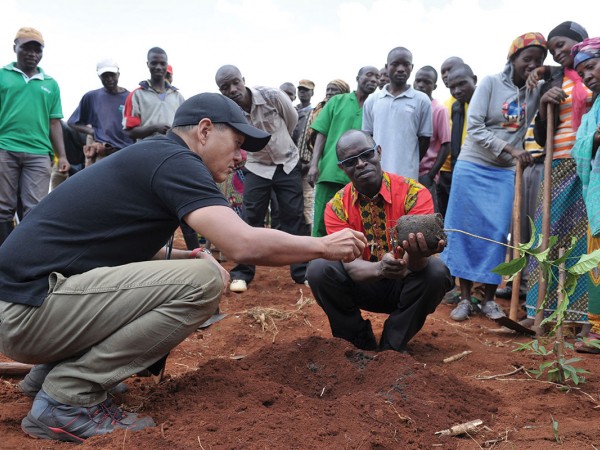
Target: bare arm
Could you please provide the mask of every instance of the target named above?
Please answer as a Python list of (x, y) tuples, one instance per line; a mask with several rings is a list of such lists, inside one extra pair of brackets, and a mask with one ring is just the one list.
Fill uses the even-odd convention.
[(74, 124), (68, 123), (69, 127), (78, 132), (86, 135), (90, 135), (93, 136), (94, 134), (94, 128), (90, 125), (84, 125), (77, 123), (72, 123)]
[(166, 134), (171, 127), (167, 124), (155, 124), (157, 125), (139, 126), (125, 130), (132, 139), (143, 139), (156, 133), (162, 134)]
[(450, 141), (442, 144), (439, 151), (435, 161), (428, 175), (432, 180), (436, 176), (443, 165), (447, 158), (450, 153), (451, 148), (450, 147)]
[(431, 138), (428, 136), (421, 136), (418, 138), (419, 146), (419, 160), (421, 160), (425, 155), (429, 147)]
[[(214, 264), (218, 268), (225, 287), (228, 286), (230, 281), (230, 276), (228, 271), (224, 269), (221, 265), (210, 253), (202, 252), (198, 252), (195, 258), (198, 259), (203, 259), (208, 261)], [(192, 252), (187, 250), (172, 249), (170, 257), (173, 259), (189, 259)], [(159, 251), (152, 259), (155, 260), (162, 260), (166, 259), (166, 247), (162, 247)]]
[(306, 236), (295, 236), (273, 229), (248, 226), (231, 208), (224, 206), (210, 206), (193, 211), (184, 217), (186, 223), (213, 243), (229, 257), (238, 262), (253, 264), (277, 266), (303, 262), (318, 258), (333, 260), (351, 261), (360, 256), (366, 244), (366, 239), (362, 233), (347, 229), (321, 238), (314, 238)]
[(70, 168), (70, 165), (66, 157), (66, 154), (64, 146), (63, 134), (60, 119), (50, 119), (50, 138), (51, 142), (54, 152), (58, 158), (58, 171), (62, 173), (68, 172)]
[(316, 135), (315, 146), (314, 144), (313, 152), (307, 177), (307, 180), (313, 188), (318, 179), (319, 172), (318, 169), (318, 164), (323, 153), (323, 150), (326, 143), (327, 137), (321, 133), (315, 131)]

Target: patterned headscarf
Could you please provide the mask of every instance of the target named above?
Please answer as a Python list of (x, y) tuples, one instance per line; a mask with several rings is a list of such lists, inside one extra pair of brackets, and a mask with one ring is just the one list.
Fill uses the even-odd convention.
[(335, 85), (337, 88), (341, 90), (343, 94), (351, 92), (350, 91), (350, 86), (344, 80), (338, 79), (334, 79), (327, 84), (330, 84)]
[(586, 39), (582, 42), (572, 47), (571, 52), (574, 57), (574, 67), (575, 67), (582, 62), (588, 59), (600, 57), (600, 37), (595, 37)]
[(507, 59), (511, 59), (515, 54), (524, 49), (531, 46), (538, 46), (544, 49), (546, 56), (547, 52), (547, 45), (545, 37), (541, 33), (535, 32), (530, 32), (522, 35), (516, 38), (511, 44), (508, 54)]

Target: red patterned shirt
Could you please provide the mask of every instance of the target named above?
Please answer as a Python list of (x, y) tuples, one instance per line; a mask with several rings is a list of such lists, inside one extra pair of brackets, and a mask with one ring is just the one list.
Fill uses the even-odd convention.
[(326, 228), (328, 234), (347, 228), (363, 232), (368, 240), (368, 244), (363, 253), (363, 259), (369, 261), (377, 261), (382, 259), (384, 254), (390, 251), (392, 247), (391, 243), (392, 231), (399, 217), (409, 214), (430, 214), (434, 212), (431, 193), (414, 179), (406, 178), (392, 173), (384, 172), (380, 190), (375, 197), (369, 198), (358, 192), (352, 183), (348, 184), (335, 195), (328, 203), (325, 209), (324, 217)]

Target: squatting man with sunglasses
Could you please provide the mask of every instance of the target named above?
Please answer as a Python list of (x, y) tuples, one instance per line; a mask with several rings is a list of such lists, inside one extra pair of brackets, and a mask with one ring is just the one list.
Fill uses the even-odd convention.
[[(415, 180), (383, 171), (380, 162), (383, 149), (375, 143), (371, 135), (359, 130), (349, 130), (341, 136), (336, 145), (338, 164), (351, 181), (330, 200), (326, 207), (324, 220), (328, 234), (347, 229), (363, 232), (368, 242), (361, 258), (348, 262), (319, 259), (311, 261), (307, 270), (307, 279), (317, 302), (328, 316), (333, 336), (347, 340), (362, 350), (389, 350), (404, 351), (408, 342), (422, 327), (428, 314), (433, 313), (447, 291), (452, 287), (453, 281), (445, 264), (435, 254), (443, 250), (445, 242), (440, 240), (435, 250), (429, 249), (422, 233), (410, 234), (408, 241), (394, 242), (392, 230), (399, 217), (404, 215), (433, 214), (433, 202), (430, 192)], [(362, 318), (361, 310), (388, 314), (379, 344), (374, 334), (370, 321)]]

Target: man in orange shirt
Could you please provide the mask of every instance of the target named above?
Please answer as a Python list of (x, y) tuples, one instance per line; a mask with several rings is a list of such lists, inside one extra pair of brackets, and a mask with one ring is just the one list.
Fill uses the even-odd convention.
[[(341, 136), (336, 145), (338, 164), (351, 181), (330, 200), (325, 209), (325, 223), (328, 234), (347, 228), (363, 232), (368, 241), (362, 258), (349, 263), (319, 259), (311, 262), (307, 270), (307, 279), (317, 302), (327, 314), (334, 336), (348, 340), (357, 347), (366, 350), (390, 350), (403, 351), (407, 343), (422, 327), (428, 314), (433, 312), (453, 283), (450, 273), (442, 261), (432, 255), (443, 250), (445, 242), (440, 240), (436, 249), (429, 249), (422, 233), (410, 234), (408, 241), (395, 244), (392, 231), (399, 217), (409, 214), (433, 214), (433, 203), (430, 191), (414, 180), (383, 171), (380, 163), (381, 149), (369, 134), (358, 130), (349, 130)], [(389, 314), (378, 346), (370, 321), (363, 319), (360, 309)]]

